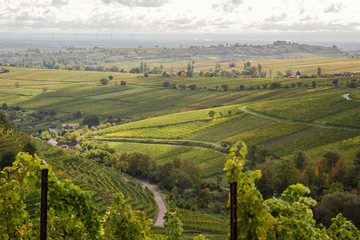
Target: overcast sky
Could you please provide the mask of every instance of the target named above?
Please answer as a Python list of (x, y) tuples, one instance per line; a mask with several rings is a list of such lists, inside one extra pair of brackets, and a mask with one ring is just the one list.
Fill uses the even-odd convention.
[(360, 33), (360, 2), (356, 0), (0, 0), (0, 32), (24, 33), (28, 32), (95, 33), (179, 33), (255, 33), (323, 32), (338, 33), (345, 32)]

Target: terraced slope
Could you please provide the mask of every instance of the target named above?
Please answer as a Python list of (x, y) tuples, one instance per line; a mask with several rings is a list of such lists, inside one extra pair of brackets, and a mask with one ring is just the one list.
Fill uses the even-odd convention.
[(133, 208), (145, 212), (148, 218), (156, 220), (158, 208), (153, 195), (150, 190), (142, 188), (140, 184), (125, 178), (118, 172), (98, 164), (93, 161), (80, 157), (74, 152), (61, 149), (57, 147), (51, 147), (44, 143), (40, 151), (42, 157), (59, 171), (64, 173), (59, 178), (69, 178), (83, 189), (94, 191), (94, 196), (93, 200), (99, 207), (100, 213), (103, 214), (111, 202), (112, 196), (114, 193), (119, 192), (123, 193), (128, 203), (132, 205)]
[(0, 126), (0, 154), (6, 151), (17, 151), (21, 149), (28, 139), (28, 135), (18, 130), (14, 130), (13, 128), (5, 128)]

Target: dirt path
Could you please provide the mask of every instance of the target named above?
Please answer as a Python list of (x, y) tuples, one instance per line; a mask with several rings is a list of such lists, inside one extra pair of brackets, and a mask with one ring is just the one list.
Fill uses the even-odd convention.
[(359, 130), (359, 128), (355, 127), (346, 127), (327, 124), (318, 123), (303, 121), (299, 120), (287, 119), (275, 116), (269, 115), (263, 113), (255, 112), (251, 110), (248, 109), (247, 106), (242, 106), (241, 109), (243, 111), (246, 113), (250, 114), (264, 118), (279, 122), (299, 123), (305, 123), (312, 126), (317, 127), (334, 129), (338, 129), (355, 130)]
[(159, 226), (163, 227), (164, 225), (164, 218), (166, 214), (167, 210), (166, 206), (160, 194), (157, 189), (158, 189), (157, 185), (150, 184), (137, 179), (134, 179), (137, 181), (141, 183), (144, 189), (145, 189), (146, 186), (154, 195), (155, 200), (157, 203), (159, 211), (158, 214), (156, 221), (154, 224), (154, 226)]
[(134, 138), (108, 138), (96, 137), (98, 138), (94, 138), (94, 140), (104, 141), (117, 142), (131, 142), (136, 143), (157, 144), (166, 144), (171, 145), (190, 146), (213, 149), (215, 150), (226, 154), (230, 153), (228, 149), (220, 146), (217, 146), (212, 143), (202, 142), (188, 140), (184, 140), (164, 139), (154, 139)]
[(350, 94), (348, 93), (344, 94), (343, 93), (343, 97), (347, 100), (351, 100), (349, 97)]

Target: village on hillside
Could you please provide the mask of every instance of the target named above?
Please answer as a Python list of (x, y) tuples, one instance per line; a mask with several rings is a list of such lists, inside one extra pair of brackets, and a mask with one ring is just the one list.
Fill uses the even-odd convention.
[[(79, 130), (83, 129), (81, 128), (79, 123), (65, 123), (60, 126), (54, 125), (50, 126), (48, 130), (50, 132), (48, 133), (56, 132), (59, 136), (61, 132), (63, 130), (69, 131), (67, 130)], [(80, 149), (82, 148), (79, 142), (78, 141), (74, 141), (70, 143), (67, 143), (63, 141), (58, 141), (52, 137), (50, 136), (47, 140), (48, 143), (54, 146), (58, 146), (67, 149), (76, 149), (76, 148)]]

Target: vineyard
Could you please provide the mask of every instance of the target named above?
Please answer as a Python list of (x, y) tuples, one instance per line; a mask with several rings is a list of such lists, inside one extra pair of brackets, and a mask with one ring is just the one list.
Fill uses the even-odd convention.
[[(323, 92), (316, 92), (310, 95), (304, 95), (287, 99), (274, 100), (265, 102), (260, 102), (249, 105), (250, 109), (270, 115), (278, 116), (279, 117), (289, 119), (305, 121), (313, 121), (317, 122), (316, 120), (321, 119), (319, 122), (326, 123), (330, 123), (334, 122), (336, 124), (337, 122), (331, 119), (343, 118), (347, 118), (350, 125), (342, 125), (345, 126), (358, 126), (358, 118), (354, 115), (354, 111), (360, 107), (360, 102), (356, 101), (348, 101), (343, 98), (342, 95), (343, 90), (339, 89), (340, 90), (335, 90)], [(297, 107), (301, 105), (301, 108)]]
[(13, 128), (1, 128), (1, 124), (0, 127), (0, 156), (3, 152), (8, 151), (19, 151), (28, 140), (28, 135), (18, 130), (14, 130)]
[(99, 206), (99, 210), (103, 215), (111, 202), (112, 196), (115, 192), (120, 192), (124, 194), (126, 200), (132, 205), (134, 209), (143, 210), (148, 218), (156, 220), (157, 214), (157, 205), (151, 192), (147, 189), (143, 189), (141, 185), (133, 181), (128, 180), (119, 173), (111, 169), (95, 163), (88, 159), (84, 159), (71, 152), (65, 151), (56, 147), (51, 147), (44, 145), (40, 150), (41, 156), (52, 165), (60, 172), (67, 172), (59, 178), (67, 178), (71, 179), (84, 190), (92, 190), (95, 194), (92, 200)]
[[(350, 89), (349, 84), (352, 80), (358, 81), (360, 77), (348, 78), (338, 78), (338, 86), (334, 86), (332, 78), (307, 78), (299, 79), (275, 78), (193, 77), (163, 76), (151, 74), (147, 79), (141, 74), (86, 71), (74, 71), (9, 67), (10, 73), (0, 74), (0, 102), (9, 104), (8, 116), (17, 105), (23, 110), (17, 110), (15, 124), (24, 124), (30, 133), (40, 134), (39, 130), (47, 130), (50, 125), (57, 125), (75, 120), (81, 124), (85, 115), (96, 114), (102, 124), (109, 119), (119, 119), (114, 126), (108, 127), (90, 128), (87, 134), (76, 139), (82, 144), (87, 141), (94, 145), (102, 143), (116, 150), (118, 154), (135, 152), (147, 154), (155, 162), (157, 167), (167, 164), (171, 165), (178, 160), (189, 160), (200, 169), (199, 183), (209, 187), (216, 184), (224, 189), (229, 187), (223, 170), (230, 145), (242, 140), (252, 149), (266, 149), (269, 154), (264, 161), (276, 163), (284, 159), (292, 159), (296, 151), (303, 150), (309, 157), (309, 165), (316, 166), (323, 158), (323, 154), (330, 149), (335, 149), (346, 164), (352, 164), (355, 154), (359, 151), (360, 135), (360, 100), (359, 87)], [(93, 200), (102, 216), (110, 204), (114, 193), (122, 192), (126, 200), (135, 209), (145, 211), (147, 218), (156, 220), (158, 209), (153, 194), (127, 175), (112, 167), (106, 167), (98, 162), (79, 156), (83, 153), (51, 146), (36, 138), (32, 138), (37, 145), (39, 155), (53, 167), (60, 179), (69, 179), (85, 190), (93, 191)], [(214, 235), (214, 239), (223, 239), (228, 231), (227, 221), (204, 213), (177, 208), (181, 220), (184, 224), (185, 231), (195, 233), (205, 232)], [(0, 154), (10, 150), (19, 151), (28, 140), (28, 135), (17, 129), (0, 129)], [(269, 60), (262, 63), (266, 67), (285, 71), (289, 68), (299, 69), (305, 73), (312, 73), (316, 67), (309, 65), (310, 60)], [(315, 59), (313, 63), (320, 64), (325, 71), (333, 72), (339, 69), (349, 69), (356, 70), (356, 60), (348, 63), (346, 58), (341, 58), (341, 65), (336, 65), (336, 59)], [(33, 216), (37, 211), (40, 200), (37, 193), (27, 196), (27, 209)], [(24, 123), (24, 118), (53, 110), (57, 113), (50, 119), (49, 114), (35, 123)], [(108, 86), (102, 86), (98, 80), (110, 76), (114, 77)], [(209, 62), (198, 62), (194, 65), (204, 69), (209, 66)], [(164, 87), (164, 82), (176, 84), (177, 88)], [(116, 81), (127, 81), (126, 86), (119, 86)], [(350, 94), (350, 101), (342, 97), (346, 92)], [(74, 118), (73, 114), (81, 112), (82, 117)], [(188, 86), (195, 84), (197, 88), (191, 90)], [(276, 89), (269, 88), (273, 84), (277, 85)], [(96, 146), (92, 146), (92, 150), (100, 150)], [(185, 193), (189, 194), (189, 189), (184, 189)], [(65, 132), (59, 134), (64, 138)], [(228, 89), (221, 87), (226, 84)]]

